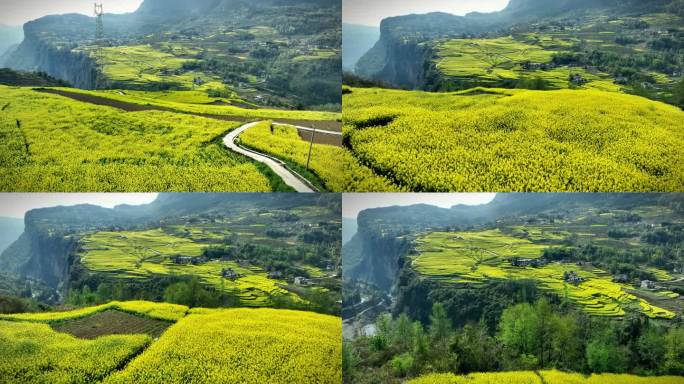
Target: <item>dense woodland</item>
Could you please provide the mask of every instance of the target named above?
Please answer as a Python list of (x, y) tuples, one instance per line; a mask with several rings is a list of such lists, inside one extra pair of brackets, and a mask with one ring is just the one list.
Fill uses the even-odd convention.
[[(670, 374), (684, 375), (684, 329), (681, 325), (665, 327), (640, 317), (629, 317), (619, 322), (592, 317), (572, 309), (561, 301), (541, 297), (532, 284), (524, 282), (509, 282), (502, 285), (494, 284), (485, 288), (489, 295), (498, 296), (499, 302), (491, 296), (482, 301), (468, 300), (470, 308), (462, 301), (460, 308), (487, 311), (491, 327), (484, 316), (480, 322), (476, 320), (454, 322), (455, 318), (442, 303), (434, 304), (426, 322), (416, 321), (404, 312), (393, 319), (389, 314), (379, 317), (376, 323), (377, 333), (369, 337), (360, 337), (344, 345), (343, 356), (344, 382), (365, 383), (401, 382), (405, 378), (432, 372), (446, 372), (463, 373), (508, 370), (532, 370), (553, 368), (579, 372), (629, 372), (644, 375)], [(506, 306), (506, 301), (519, 303)], [(462, 300), (463, 296), (452, 299)]]

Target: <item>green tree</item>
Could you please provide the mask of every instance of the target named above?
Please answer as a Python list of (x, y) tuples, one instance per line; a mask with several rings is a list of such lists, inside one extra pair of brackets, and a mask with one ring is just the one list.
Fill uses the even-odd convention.
[(684, 328), (672, 328), (665, 337), (665, 343), (666, 347), (664, 367), (665, 371), (670, 374), (680, 375), (684, 375)]
[(626, 371), (629, 361), (629, 350), (623, 346), (619, 345), (616, 337), (613, 331), (612, 327), (606, 327), (597, 335), (592, 338), (587, 344), (586, 351), (587, 364), (592, 372), (611, 372), (620, 373)]
[(165, 301), (178, 304), (186, 305), (190, 307), (197, 307), (201, 306), (206, 307), (215, 307), (219, 305), (219, 295), (209, 291), (200, 283), (198, 279), (194, 277), (190, 280), (186, 282), (180, 282), (173, 284), (166, 288), (163, 296)]
[(583, 320), (580, 315), (571, 314), (570, 315), (557, 317), (554, 324), (552, 339), (550, 342), (551, 348), (550, 366), (558, 368), (576, 371), (580, 371), (584, 369), (584, 347), (582, 331), (580, 324)]
[(451, 322), (444, 307), (441, 303), (435, 303), (430, 316), (429, 337), (431, 342), (432, 350), (432, 360), (434, 368), (440, 372), (448, 372), (456, 369), (458, 365), (457, 355), (450, 350), (452, 331)]
[(533, 306), (527, 303), (521, 303), (505, 309), (502, 315), (499, 326), (499, 338), (507, 352), (508, 357), (514, 361), (523, 355), (530, 356), (534, 356), (537, 351), (537, 318)]
[(417, 373), (423, 372), (424, 368), (428, 363), (430, 358), (430, 342), (429, 337), (426, 333), (423, 326), (418, 320), (413, 323), (413, 352), (412, 352), (414, 359), (414, 371)]
[(457, 335), (456, 341), (454, 347), (459, 359), (459, 370), (464, 373), (477, 372), (484, 372), (497, 370), (500, 361), (499, 354), (500, 350), (495, 339), (488, 334), (486, 327), (482, 324), (467, 324)]
[(372, 349), (376, 351), (382, 351), (388, 349), (389, 345), (390, 346), (392, 330), (392, 320), (390, 314), (383, 314), (378, 317), (375, 324), (376, 328), (376, 334), (371, 337), (370, 341)]
[(655, 373), (656, 371), (662, 364), (665, 356), (666, 350), (665, 338), (654, 328), (649, 328), (637, 339), (636, 347), (641, 364), (647, 369)]
[(402, 313), (396, 320), (393, 328), (392, 343), (399, 353), (410, 352), (413, 346), (413, 333), (414, 329), (411, 320), (406, 313)]
[(356, 368), (359, 363), (359, 358), (356, 353), (353, 347), (348, 343), (344, 341), (342, 348), (342, 364), (343, 376), (346, 381), (352, 382), (354, 377)]

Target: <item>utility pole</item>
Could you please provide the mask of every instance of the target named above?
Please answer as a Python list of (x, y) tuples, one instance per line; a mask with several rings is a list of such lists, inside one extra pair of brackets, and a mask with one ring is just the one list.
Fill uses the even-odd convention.
[(314, 126), (311, 136), (310, 146), (308, 154), (306, 169), (309, 170), (309, 166), (311, 158), (312, 150), (313, 145), (316, 132), (316, 128)]
[(104, 29), (103, 18), (104, 12), (102, 3), (94, 3), (94, 14), (96, 18), (96, 31), (95, 36), (96, 44), (95, 61), (96, 59), (95, 72), (95, 89), (98, 89), (100, 86), (100, 72), (97, 66), (102, 60), (102, 42), (104, 38)]

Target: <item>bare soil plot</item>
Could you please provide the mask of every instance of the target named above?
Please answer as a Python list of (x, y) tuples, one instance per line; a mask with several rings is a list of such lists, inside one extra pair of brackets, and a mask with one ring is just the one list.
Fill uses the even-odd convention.
[(101, 336), (119, 334), (146, 334), (156, 338), (160, 336), (172, 323), (165, 321), (143, 317), (116, 310), (106, 310), (108, 311), (99, 312), (91, 316), (86, 317), (59, 323), (52, 325), (53, 329), (59, 332), (68, 333), (79, 338), (94, 339)]

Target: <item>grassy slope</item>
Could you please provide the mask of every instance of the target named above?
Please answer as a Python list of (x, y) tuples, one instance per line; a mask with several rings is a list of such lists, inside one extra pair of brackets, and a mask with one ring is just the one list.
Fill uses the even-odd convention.
[[(220, 140), (226, 132), (237, 127), (240, 123), (224, 122), (194, 116), (155, 111), (128, 113), (112, 108), (92, 105), (25, 89), (1, 87), (0, 100), (0, 130), (4, 139), (0, 145), (0, 189), (17, 191), (271, 191), (271, 183), (256, 165), (224, 148)], [(22, 123), (20, 129), (16, 125), (16, 119)]]
[(362, 164), (369, 166), (377, 173), (391, 179), (399, 186), (416, 191), (677, 191), (684, 187), (684, 158), (681, 149), (684, 144), (684, 112), (675, 107), (634, 96), (590, 90), (539, 91), (479, 89), (447, 94), (375, 89), (354, 89), (343, 98), (345, 141)]

